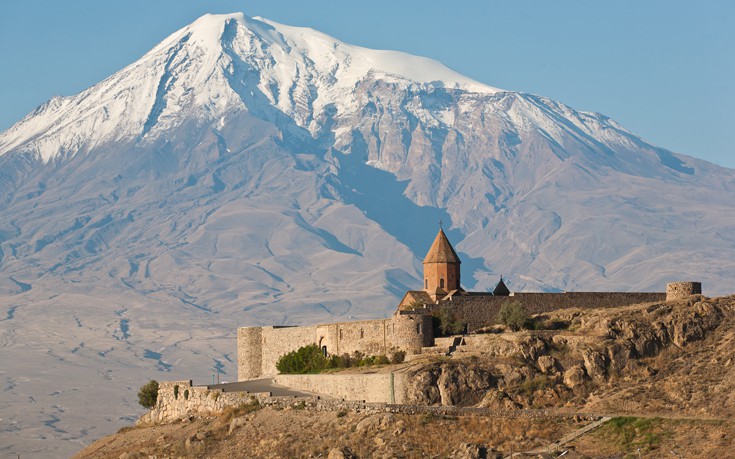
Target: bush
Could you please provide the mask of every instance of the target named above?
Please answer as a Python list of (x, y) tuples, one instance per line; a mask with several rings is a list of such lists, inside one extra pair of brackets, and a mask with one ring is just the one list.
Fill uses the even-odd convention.
[(319, 346), (315, 344), (311, 344), (300, 348), (281, 357), (276, 364), (278, 371), (285, 374), (301, 374), (316, 373), (328, 367), (326, 358), (323, 354)]
[(465, 323), (464, 323), (457, 319), (450, 309), (446, 307), (442, 307), (436, 314), (433, 319), (435, 331), (435, 335), (442, 336), (448, 336), (463, 333), (465, 329)]
[[(359, 367), (373, 365), (383, 365), (391, 363), (400, 363), (405, 356), (405, 352), (398, 355), (394, 353), (394, 360), (390, 360), (387, 356), (383, 355), (371, 356), (366, 355), (359, 351), (355, 351), (352, 355), (344, 354), (341, 356), (334, 355), (327, 357), (324, 356), (320, 348), (316, 345), (312, 344), (291, 352), (281, 357), (276, 364), (278, 371), (283, 374), (297, 374), (318, 373), (324, 370), (342, 368)], [(396, 360), (398, 357), (400, 361)]]
[(139, 404), (145, 408), (150, 409), (156, 405), (159, 386), (158, 382), (155, 380), (151, 380), (141, 387), (138, 393)]
[(516, 301), (502, 304), (497, 316), (497, 321), (511, 328), (514, 332), (524, 328), (528, 320), (528, 315), (523, 305)]

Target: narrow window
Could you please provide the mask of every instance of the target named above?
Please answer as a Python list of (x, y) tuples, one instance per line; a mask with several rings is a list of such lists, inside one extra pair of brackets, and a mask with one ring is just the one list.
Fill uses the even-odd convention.
[(364, 329), (361, 328), (360, 331), (360, 337), (361, 339), (364, 338)]
[(425, 281), (425, 289), (428, 289), (428, 278), (426, 278)]
[(327, 357), (328, 355), (327, 350), (327, 346), (322, 346), (322, 352), (324, 357)]
[(443, 289), (444, 289), (445, 284), (444, 282), (444, 278), (442, 278), (444, 277), (440, 278), (440, 288)]

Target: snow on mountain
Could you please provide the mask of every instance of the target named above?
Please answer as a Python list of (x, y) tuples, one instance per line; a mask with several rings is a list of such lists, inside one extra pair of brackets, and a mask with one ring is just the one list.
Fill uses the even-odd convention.
[(67, 454), (138, 416), (135, 392), (148, 378), (209, 380), (219, 372), (225, 380), (235, 378), (234, 345), (236, 326), (376, 318), (390, 314), (404, 291), (421, 285), (421, 260), (435, 234), (440, 218), (462, 258), (465, 288), (491, 289), (502, 273), (512, 290), (661, 290), (668, 280), (702, 280), (707, 294), (727, 293), (735, 268), (735, 171), (653, 146), (601, 114), (582, 112), (544, 97), (493, 88), (467, 78), (434, 61), (393, 51), (376, 51), (349, 45), (314, 30), (234, 14), (204, 16), (163, 41), (138, 61), (76, 96), (53, 98), (0, 135), (0, 344), (4, 357), (0, 455), (31, 451), (36, 456)]
[(48, 161), (61, 155), (86, 152), (106, 142), (116, 142), (149, 135), (152, 129), (163, 135), (179, 117), (193, 115), (205, 120), (217, 119), (232, 110), (247, 108), (262, 96), (301, 126), (309, 127), (327, 106), (336, 104), (338, 108), (354, 107), (355, 101), (351, 94), (355, 85), (369, 75), (406, 82), (430, 83), (434, 81), (457, 88), (492, 93), (498, 90), (471, 80), (432, 60), (394, 51), (378, 51), (349, 45), (312, 29), (291, 27), (259, 18), (249, 18), (239, 13), (227, 15), (207, 15), (168, 37), (138, 61), (100, 83), (75, 96), (55, 98), (40, 107), (0, 136), (0, 152), (25, 151)]

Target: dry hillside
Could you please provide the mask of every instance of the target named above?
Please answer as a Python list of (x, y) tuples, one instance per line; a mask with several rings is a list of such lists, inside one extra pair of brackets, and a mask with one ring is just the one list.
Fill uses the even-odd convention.
[(350, 411), (320, 412), (298, 403), (286, 409), (243, 407), (217, 415), (187, 417), (171, 424), (138, 426), (100, 440), (80, 453), (78, 458), (189, 457), (502, 457), (511, 451), (554, 452), (545, 446), (580, 428), (599, 415), (615, 417), (592, 432), (564, 444), (558, 451), (567, 451), (565, 457), (675, 457), (729, 457), (735, 445), (733, 355), (735, 348), (735, 297), (716, 298), (695, 297), (681, 301), (596, 310), (560, 310), (535, 319), (537, 331), (493, 332), (473, 336), (450, 357), (427, 356), (413, 362), (411, 394), (416, 404), (447, 404), (482, 407), (511, 414), (525, 408), (545, 410), (550, 415), (534, 419), (472, 414), (453, 416), (359, 413)]

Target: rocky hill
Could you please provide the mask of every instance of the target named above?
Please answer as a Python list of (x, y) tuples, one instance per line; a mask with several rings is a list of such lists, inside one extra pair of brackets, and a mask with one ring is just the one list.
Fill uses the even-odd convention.
[(515, 451), (548, 451), (546, 447), (603, 415), (614, 418), (598, 429), (560, 446), (560, 451), (571, 451), (571, 457), (620, 457), (640, 450), (645, 457), (685, 457), (726, 457), (733, 446), (735, 399), (733, 352), (735, 348), (735, 296), (711, 299), (696, 296), (688, 300), (611, 309), (558, 311), (535, 318), (538, 330), (489, 333), (472, 337), (474, 344), (459, 347), (451, 357), (426, 357), (416, 365), (411, 393), (417, 406), (464, 406), (478, 409), (439, 414), (418, 410), (416, 414), (355, 412), (351, 410), (317, 411), (297, 401), (285, 408), (245, 406), (216, 415), (195, 416), (160, 425), (141, 425), (96, 442), (77, 457), (135, 457), (153, 454), (163, 457), (189, 456), (226, 457), (465, 457), (493, 457)]

